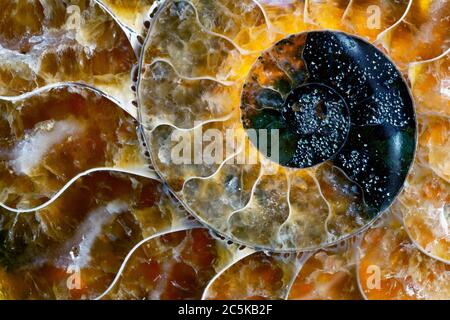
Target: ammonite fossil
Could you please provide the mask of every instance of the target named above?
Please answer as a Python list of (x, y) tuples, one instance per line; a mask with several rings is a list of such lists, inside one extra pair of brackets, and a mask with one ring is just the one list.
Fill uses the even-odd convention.
[[(412, 100), (407, 86), (400, 73), (382, 52), (363, 40), (340, 32), (314, 31), (288, 36), (261, 53), (247, 71), (239, 62), (253, 55), (226, 37), (213, 36), (205, 26), (216, 21), (208, 16), (198, 22), (195, 3), (169, 2), (157, 13), (144, 48), (138, 92), (142, 119), (154, 165), (189, 209), (205, 223), (234, 240), (248, 245), (275, 250), (309, 249), (334, 243), (363, 228), (389, 206), (401, 189), (414, 156), (416, 136), (416, 123)], [(234, 131), (241, 146), (218, 162), (184, 162), (180, 164), (171, 162), (171, 153), (178, 142), (172, 138), (182, 131), (203, 132), (214, 129), (226, 134), (229, 129)], [(269, 145), (272, 154), (277, 149), (278, 159), (258, 159), (252, 163), (239, 161), (239, 157), (248, 158), (253, 148), (266, 147), (271, 142), (278, 145)], [(189, 36), (171, 56), (171, 47), (188, 31)], [(207, 49), (202, 56), (193, 52), (201, 42)], [(237, 72), (240, 79), (219, 78)], [(244, 130), (255, 129), (255, 135), (238, 134)], [(208, 70), (201, 70), (208, 61)], [(241, 70), (234, 70), (236, 63)], [(313, 201), (311, 208), (304, 208)], [(202, 145), (207, 148), (208, 140)], [(189, 25), (181, 28), (189, 20)], [(267, 28), (268, 38), (271, 30)]]
[(0, 299), (450, 299), (450, 164), (450, 3), (446, 0), (343, 0), (335, 1), (285, 0), (0, 0)]

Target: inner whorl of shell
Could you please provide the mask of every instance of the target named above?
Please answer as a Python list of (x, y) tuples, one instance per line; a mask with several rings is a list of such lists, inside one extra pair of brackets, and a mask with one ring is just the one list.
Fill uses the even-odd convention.
[[(263, 7), (252, 1), (244, 1), (240, 4), (225, 0), (213, 2), (198, 0), (167, 2), (161, 7), (152, 22), (144, 48), (138, 92), (141, 117), (154, 166), (187, 208), (202, 221), (222, 234), (240, 243), (273, 250), (297, 250), (327, 246), (362, 229), (391, 204), (401, 188), (414, 155), (416, 135), (415, 115), (410, 94), (400, 73), (382, 53), (361, 39), (337, 31), (298, 33), (313, 28), (305, 23), (292, 28), (294, 35), (284, 34), (267, 20)], [(212, 141), (202, 140), (199, 151), (194, 145), (195, 137), (211, 130), (216, 129), (225, 137), (231, 129), (231, 138), (236, 147), (235, 152), (227, 153), (230, 141), (224, 138), (222, 142), (224, 158), (219, 162), (174, 162), (172, 156), (179, 142), (175, 137), (182, 135), (192, 141), (191, 159), (200, 159)], [(258, 139), (250, 139), (246, 132), (250, 129), (279, 129), (280, 161), (270, 161), (259, 152)], [(283, 26), (287, 22), (281, 13), (267, 11), (275, 22)], [(240, 162), (256, 153), (258, 157), (256, 162)]]
[[(372, 46), (357, 38), (339, 32), (311, 32), (306, 34), (294, 35), (279, 42), (260, 56), (250, 72), (244, 87), (241, 105), (244, 127), (256, 129), (279, 129), (279, 163), (288, 167), (301, 168), (313, 166), (329, 160), (331, 164), (339, 168), (352, 180), (362, 187), (365, 202), (373, 214), (385, 209), (397, 194), (403, 183), (414, 154), (415, 136), (415, 117), (411, 98), (404, 80), (391, 62)], [(259, 146), (259, 137), (253, 141)]]

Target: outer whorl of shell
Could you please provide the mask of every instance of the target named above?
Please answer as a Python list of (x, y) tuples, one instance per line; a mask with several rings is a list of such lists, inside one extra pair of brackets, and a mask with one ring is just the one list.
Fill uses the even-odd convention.
[(181, 227), (186, 219), (185, 213), (164, 189), (163, 185), (158, 181), (140, 176), (110, 171), (94, 172), (79, 179), (54, 201), (43, 209), (27, 213), (14, 213), (1, 209), (0, 216), (0, 299), (93, 299), (101, 295), (111, 284), (129, 251), (142, 240), (159, 232)]
[(412, 243), (400, 222), (392, 214), (385, 223), (368, 231), (364, 236), (361, 243), (358, 264), (358, 276), (362, 292), (367, 299), (384, 300), (426, 300), (447, 299), (450, 295), (450, 265), (444, 263), (425, 255)]
[(450, 204), (450, 122), (444, 118), (437, 116), (422, 116), (416, 159), (402, 194), (399, 198), (396, 208), (402, 213), (406, 230), (413, 241), (422, 251), (437, 259), (450, 262), (450, 218), (449, 214)]
[(132, 109), (131, 70), (137, 59), (127, 36), (119, 24), (94, 0), (62, 0), (58, 1), (20, 0), (1, 0), (0, 5), (0, 52), (2, 58), (0, 62), (0, 96), (15, 96), (49, 84), (65, 81), (80, 82), (97, 87), (121, 102), (124, 107)]
[(357, 280), (356, 271), (356, 253), (358, 249), (353, 239), (342, 242), (336, 246), (320, 250), (311, 254), (301, 265), (298, 273), (291, 287), (289, 294), (288, 299), (293, 300), (358, 300), (362, 299)]
[(289, 286), (296, 268), (296, 259), (295, 254), (287, 257), (276, 255), (269, 255), (263, 252), (257, 252), (237, 262), (214, 279), (203, 295), (204, 299), (215, 300), (276, 300), (285, 298), (289, 289)]
[(0, 128), (2, 135), (0, 142), (0, 183), (1, 193), (0, 202), (10, 208), (22, 210), (32, 209), (45, 204), (58, 192), (75, 178), (85, 171), (101, 167), (107, 167), (143, 173), (147, 164), (138, 138), (137, 123), (133, 117), (99, 92), (81, 85), (63, 84), (7, 100), (0, 99)]
[[(199, 1), (167, 1), (160, 9), (153, 20), (144, 46), (138, 92), (141, 116), (154, 166), (190, 211), (209, 226), (235, 241), (252, 246), (274, 250), (299, 250), (325, 246), (347, 237), (366, 226), (392, 203), (402, 187), (414, 155), (416, 139), (416, 121), (411, 97), (406, 83), (391, 61), (369, 43), (344, 33), (327, 31), (301, 33), (284, 38), (268, 20), (263, 7), (250, 0), (239, 5), (224, 1), (214, 3)], [(252, 138), (248, 129), (279, 129), (279, 158), (275, 161), (266, 159), (261, 151), (259, 134)], [(196, 137), (219, 131), (222, 161), (203, 161), (204, 150), (210, 148), (211, 137), (197, 142)], [(189, 141), (189, 161), (173, 162), (173, 151), (177, 149), (181, 135)], [(227, 7), (226, 13), (218, 20), (215, 11)], [(244, 161), (257, 153), (256, 162)], [(231, 143), (237, 147), (228, 153)], [(249, 26), (247, 18), (254, 22)]]
[(213, 237), (208, 229), (197, 227), (185, 227), (178, 231), (167, 232), (157, 235), (139, 243), (127, 256), (121, 269), (111, 285), (100, 298), (105, 299), (130, 299), (171, 300), (184, 300), (201, 299), (210, 281), (218, 274), (248, 253), (237, 245), (227, 244), (221, 240)]

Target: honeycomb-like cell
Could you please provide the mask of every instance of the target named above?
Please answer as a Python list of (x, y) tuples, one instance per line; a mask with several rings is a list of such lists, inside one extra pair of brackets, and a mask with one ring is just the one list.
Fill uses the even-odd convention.
[(387, 30), (396, 24), (402, 18), (406, 11), (411, 0), (353, 0), (348, 2), (348, 4), (341, 18), (343, 26), (343, 30), (366, 38), (373, 42)]
[(450, 261), (450, 234), (448, 213), (450, 201), (450, 160), (449, 156), (450, 144), (450, 123), (445, 117), (423, 116), (420, 121), (421, 127), (416, 161), (402, 195), (399, 199), (399, 208), (402, 213), (406, 228), (413, 241), (427, 254), (445, 261)]
[(295, 271), (295, 255), (287, 257), (279, 256), (271, 256), (261, 252), (249, 256), (237, 262), (216, 278), (205, 293), (205, 298), (212, 300), (276, 300), (285, 298), (292, 278)]
[(314, 253), (301, 265), (301, 269), (292, 285), (288, 298), (291, 300), (361, 300), (362, 296), (359, 290), (358, 285), (356, 271), (356, 251), (358, 250), (354, 240), (350, 241), (348, 240), (334, 247), (319, 251)]
[(309, 23), (308, 16), (304, 14), (306, 5), (304, 1), (289, 1), (285, 2), (270, 0), (263, 0), (261, 1), (257, 1), (267, 17), (268, 26), (271, 36), (271, 41), (279, 40), (289, 34), (294, 34), (317, 27)]
[(0, 100), (0, 128), (1, 132), (0, 147), (0, 176), (1, 202), (8, 207), (22, 210), (35, 208), (47, 202), (76, 176), (88, 170), (100, 167), (109, 167), (149, 174), (146, 170), (146, 162), (137, 133), (137, 123), (132, 116), (98, 92), (79, 85), (59, 85), (59, 86), (9, 100)]
[(128, 252), (141, 240), (156, 233), (180, 226), (186, 219), (185, 214), (165, 191), (161, 183), (155, 180), (118, 172), (105, 171), (92, 173), (79, 179), (51, 204), (40, 210), (28, 213), (12, 213), (2, 209), (0, 216), (0, 299), (93, 299), (103, 293), (111, 284)]
[(327, 0), (325, 1), (309, 1), (307, 6), (306, 15), (307, 21), (321, 28), (335, 30), (342, 30), (346, 27), (344, 25), (345, 21), (343, 18), (347, 8), (350, 4), (351, 0)]
[(448, 18), (450, 15), (450, 2), (441, 0), (422, 1), (416, 0), (411, 0), (404, 15), (394, 25), (381, 35), (378, 40), (385, 46), (390, 56), (396, 63), (399, 68), (405, 69), (410, 62), (421, 61), (434, 58), (439, 56), (449, 48), (450, 40), (448, 33), (450, 26), (450, 21)]
[(450, 198), (450, 189), (449, 182), (444, 180), (423, 165), (417, 164), (413, 169), (407, 185), (400, 199), (400, 211), (402, 212), (405, 226), (411, 237), (420, 248), (426, 253), (446, 261), (450, 261), (450, 233), (447, 214)]
[(408, 8), (409, 0), (346, 0), (298, 1), (283, 1), (262, 0), (258, 1), (265, 12), (270, 24), (274, 37), (284, 36), (310, 30), (325, 29), (345, 31), (365, 38), (373, 42), (387, 30), (396, 24), (403, 16)]
[(15, 96), (49, 84), (66, 81), (81, 82), (95, 86), (117, 99), (125, 108), (132, 109), (131, 70), (136, 61), (136, 57), (125, 33), (112, 17), (93, 0), (61, 0), (55, 1), (1, 0), (0, 5), (0, 50), (2, 58), (0, 62), (0, 96)]
[(119, 273), (117, 278), (111, 287), (101, 298), (105, 299), (187, 300), (200, 299), (208, 283), (218, 271), (231, 262), (236, 251), (236, 246), (228, 246), (212, 237), (208, 230), (203, 228), (195, 228), (165, 234), (151, 239), (143, 243), (134, 251), (126, 262), (125, 268)]
[[(261, 2), (249, 1), (241, 6), (227, 1), (199, 1), (167, 1), (161, 7), (152, 22), (144, 48), (138, 92), (140, 117), (144, 127), (153, 164), (161, 176), (192, 213), (208, 225), (233, 240), (253, 247), (277, 250), (304, 250), (328, 245), (347, 237), (364, 227), (391, 204), (402, 186), (414, 155), (416, 128), (414, 111), (407, 85), (393, 64), (377, 49), (361, 39), (342, 33), (325, 31), (302, 33), (286, 37), (280, 27), (293, 12), (300, 13), (301, 3), (283, 5), (268, 1)], [(279, 161), (265, 158), (260, 146), (260, 136), (251, 137), (251, 129), (279, 130)], [(212, 159), (207, 157), (208, 151), (214, 150)], [(309, 19), (303, 22), (314, 28)], [(174, 160), (182, 152), (182, 159)]]
[(428, 61), (411, 64), (408, 71), (413, 93), (415, 99), (417, 112), (424, 115), (450, 117), (450, 75), (449, 71), (450, 65), (450, 49), (442, 55)]
[(360, 256), (358, 266), (358, 275), (362, 291), (367, 299), (398, 300), (426, 300), (447, 299), (450, 295), (450, 265), (444, 263), (427, 256), (417, 249), (410, 239), (399, 221), (393, 216), (385, 224), (370, 230), (365, 234), (360, 247)]

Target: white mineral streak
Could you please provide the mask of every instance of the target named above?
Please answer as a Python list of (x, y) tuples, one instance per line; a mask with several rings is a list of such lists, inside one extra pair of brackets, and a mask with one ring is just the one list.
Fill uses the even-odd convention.
[(33, 169), (38, 166), (49, 151), (55, 146), (62, 143), (66, 140), (71, 138), (75, 135), (79, 134), (83, 129), (78, 123), (72, 120), (65, 120), (61, 121), (48, 121), (40, 123), (35, 129), (34, 132), (25, 135), (24, 139), (20, 141), (12, 151), (12, 158), (11, 165), (17, 174), (30, 175)]
[(172, 162), (172, 149), (170, 141), (169, 143), (170, 137), (170, 136), (165, 139), (164, 143), (161, 143), (160, 146), (161, 146), (158, 152), (158, 158), (161, 163), (165, 165), (170, 165)]
[[(0, 61), (0, 67), (7, 66), (10, 68), (17, 69), (19, 64), (28, 66), (30, 70), (36, 71), (36, 60), (34, 55), (25, 55), (20, 53), (16, 51), (5, 48), (0, 44), (0, 55), (2, 58)], [(23, 74), (20, 75), (23, 76)]]
[(119, 214), (128, 210), (128, 204), (122, 201), (116, 200), (98, 208), (89, 213), (87, 218), (79, 227), (73, 238), (67, 242), (67, 246), (66, 249), (74, 247), (78, 247), (78, 252), (74, 254), (73, 261), (79, 268), (83, 268), (89, 265), (91, 258), (91, 252), (96, 240), (100, 236), (105, 225), (109, 223)]
[[(149, 294), (149, 299), (152, 300), (161, 300), (161, 296), (165, 289), (168, 284), (168, 275), (173, 267), (174, 261), (174, 259), (163, 263), (162, 266), (161, 270), (160, 275), (157, 280), (157, 283), (155, 287)], [(173, 284), (175, 285), (175, 281)]]
[(450, 206), (445, 205), (440, 211), (439, 218), (439, 225), (443, 228), (441, 229), (447, 232), (445, 233), (447, 237), (450, 236), (449, 234), (450, 220)]
[(429, 243), (425, 249), (429, 252), (433, 252), (435, 247), (440, 240), (450, 240), (450, 235), (449, 222), (450, 218), (449, 213), (449, 207), (443, 206), (445, 207), (435, 208), (430, 206), (424, 213), (424, 217), (428, 220), (427, 223), (430, 227), (433, 232), (436, 239), (433, 242)]
[(437, 208), (431, 205), (424, 204), (422, 210), (412, 209), (412, 215), (421, 216), (424, 221), (429, 228), (433, 233), (436, 239), (436, 240), (429, 244), (429, 250), (432, 251), (437, 241), (449, 237), (449, 221), (448, 210), (444, 206)]
[(450, 100), (450, 76), (449, 78), (443, 79), (441, 82), (441, 84), (440, 93), (448, 99)]
[[(30, 51), (25, 54), (5, 48), (0, 45), (0, 53), (2, 57), (6, 57), (1, 62), (2, 65), (14, 65), (17, 63), (26, 64), (36, 75), (40, 70), (42, 57), (49, 51), (55, 51), (59, 53), (70, 48), (77, 50), (84, 50), (89, 58), (95, 50), (95, 45), (92, 40), (87, 39), (85, 34), (84, 36), (81, 28), (77, 30), (68, 30), (63, 32), (59, 31), (46, 30), (43, 35), (33, 36), (28, 40), (31, 46)], [(52, 77), (45, 75), (44, 76), (50, 77), (48, 80)], [(75, 43), (75, 39), (78, 44)]]
[(207, 110), (212, 114), (219, 114), (223, 113), (223, 109), (225, 109), (226, 102), (229, 95), (225, 94), (215, 93), (207, 91), (207, 92), (203, 93), (201, 97), (201, 101), (205, 104), (207, 105)]

